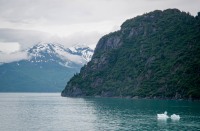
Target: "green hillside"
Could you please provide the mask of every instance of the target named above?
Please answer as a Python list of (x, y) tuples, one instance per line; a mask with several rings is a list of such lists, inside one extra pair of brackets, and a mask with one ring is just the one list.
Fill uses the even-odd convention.
[(8, 63), (0, 66), (0, 92), (58, 92), (62, 90), (64, 84), (72, 77), (74, 73), (78, 72), (80, 68), (73, 68), (75, 69), (66, 68), (55, 63), (56, 64), (49, 63), (41, 65), (43, 66), (38, 66), (29, 62), (25, 61), (22, 61), (18, 62)]
[(128, 20), (123, 23), (120, 30), (104, 36), (99, 40), (92, 59), (87, 65), (82, 68), (79, 74), (74, 75), (68, 83), (66, 87), (62, 92), (61, 96), (92, 96), (115, 97), (137, 97), (160, 98), (187, 99), (189, 98), (198, 99), (200, 98), (200, 12), (196, 17), (192, 16), (188, 13), (179, 11), (178, 9), (168, 9), (163, 11), (157, 10)]

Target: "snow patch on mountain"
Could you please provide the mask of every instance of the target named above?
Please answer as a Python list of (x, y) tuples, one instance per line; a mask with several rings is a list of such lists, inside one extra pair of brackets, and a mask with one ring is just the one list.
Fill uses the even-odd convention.
[(74, 46), (69, 48), (72, 52), (73, 54), (77, 54), (81, 55), (84, 60), (85, 58), (85, 61), (89, 62), (91, 59), (94, 52), (93, 50), (86, 45), (76, 45)]
[(85, 45), (76, 45), (72, 47), (68, 48), (66, 48), (63, 46), (58, 44), (50, 43), (39, 43), (31, 48), (26, 50), (13, 53), (9, 54), (7, 54), (0, 52), (0, 63), (8, 63), (16, 61), (24, 60), (28, 61), (32, 63), (46, 63), (50, 62), (59, 63), (57, 64), (70, 68), (71, 66), (72, 68), (74, 64), (79, 65), (83, 65), (90, 61), (92, 57), (94, 51)]

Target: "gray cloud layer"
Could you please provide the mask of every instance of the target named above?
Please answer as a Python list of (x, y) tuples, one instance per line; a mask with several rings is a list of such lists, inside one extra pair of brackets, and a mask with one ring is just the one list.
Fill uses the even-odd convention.
[(49, 38), (49, 34), (47, 33), (42, 32), (38, 31), (28, 30), (10, 29), (6, 28), (0, 28), (0, 41), (5, 42), (17, 42), (21, 44), (23, 48), (26, 48), (35, 44), (36, 43), (41, 42), (39, 41), (44, 41)]
[[(88, 32), (84, 33), (80, 32), (74, 33), (70, 35), (65, 37), (61, 37), (49, 34), (45, 32), (29, 30), (11, 29), (4, 28), (0, 28), (0, 42), (5, 42), (5, 44), (11, 44), (8, 42), (18, 42), (21, 46), (22, 48), (20, 49), (25, 49), (29, 47), (39, 43), (39, 42), (48, 43), (48, 42), (57, 43), (64, 45), (65, 47), (69, 47), (74, 45), (75, 44), (85, 44), (90, 45), (98, 42), (96, 41), (103, 35), (97, 32)], [(1, 50), (1, 46), (0, 44), (0, 48)]]
[(193, 15), (196, 15), (200, 8), (200, 1), (198, 0), (141, 0), (0, 0), (0, 42), (17, 42), (21, 45), (22, 49), (29, 47), (40, 42), (55, 42), (60, 43), (66, 46), (70, 46), (74, 44), (96, 44), (98, 40), (102, 35), (114, 30), (118, 29), (122, 22), (128, 19), (145, 13), (151, 11), (158, 9), (162, 10), (169, 8), (177, 8), (183, 11), (189, 12)]
[(88, 22), (95, 22), (107, 20), (119, 20), (120, 18), (131, 17), (137, 14), (143, 13), (157, 9), (174, 8), (180, 8), (181, 10), (190, 11), (193, 15), (198, 11), (200, 3), (198, 0), (191, 0), (193, 1), (185, 0), (127, 0), (16, 0), (0, 0), (0, 17), (10, 22), (17, 23), (26, 23), (28, 24), (38, 22), (38, 21), (50, 24), (64, 24), (62, 25), (68, 24)]

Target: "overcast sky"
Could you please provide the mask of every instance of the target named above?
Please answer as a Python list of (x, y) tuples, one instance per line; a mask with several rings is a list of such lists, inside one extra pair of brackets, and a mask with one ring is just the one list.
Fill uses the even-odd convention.
[(54, 42), (62, 44), (68, 47), (75, 44), (79, 44), (96, 45), (100, 37), (108, 33), (119, 29), (120, 25), (127, 19), (158, 9), (163, 10), (169, 8), (177, 8), (183, 11), (189, 12), (193, 15), (196, 15), (200, 10), (200, 0), (0, 0), (0, 51), (9, 53), (14, 51), (27, 48), (39, 42)]

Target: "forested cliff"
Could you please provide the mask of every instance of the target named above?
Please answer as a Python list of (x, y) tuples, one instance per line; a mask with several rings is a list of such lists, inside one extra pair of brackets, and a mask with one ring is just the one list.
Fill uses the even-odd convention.
[(120, 30), (104, 36), (100, 39), (97, 45), (91, 61), (81, 69), (80, 73), (75, 75), (70, 80), (61, 94), (63, 96), (70, 96), (74, 97), (79, 96), (92, 96), (115, 97), (137, 97), (160, 98), (189, 99), (187, 98), (200, 99), (200, 12), (196, 17), (192, 16), (188, 13), (179, 11), (178, 9), (168, 9), (163, 11), (157, 10), (125, 21), (121, 26)]

